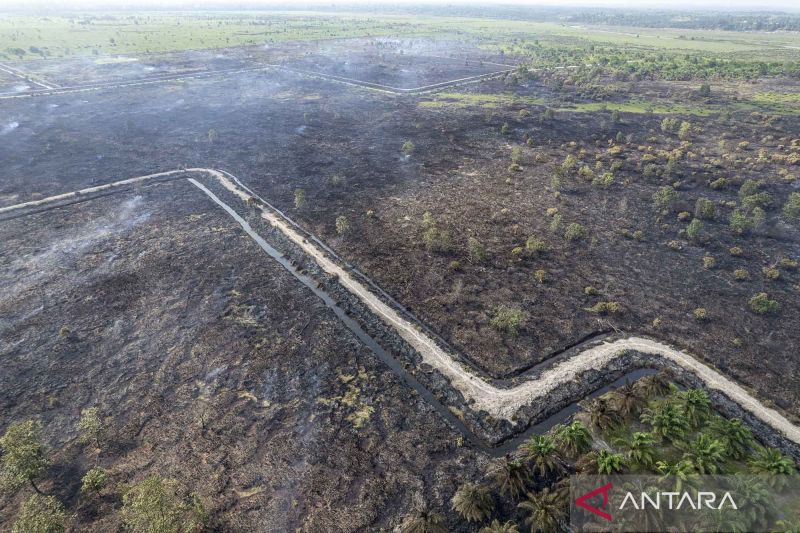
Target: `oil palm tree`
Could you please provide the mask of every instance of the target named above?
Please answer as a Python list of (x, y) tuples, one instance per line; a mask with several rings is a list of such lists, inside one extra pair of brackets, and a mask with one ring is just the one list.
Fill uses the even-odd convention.
[(641, 422), (652, 425), (652, 429), (651, 433), (658, 438), (665, 438), (673, 442), (680, 442), (686, 435), (689, 429), (689, 423), (683, 412), (682, 406), (672, 401), (667, 400), (651, 402), (649, 407), (644, 410), (640, 418)]
[(697, 427), (709, 417), (711, 412), (711, 403), (707, 393), (701, 389), (690, 389), (679, 393), (679, 397), (684, 409), (684, 412), (692, 427)]
[(603, 449), (599, 451), (597, 458), (598, 473), (610, 475), (612, 474), (621, 472), (625, 466), (625, 458), (620, 454), (612, 452), (606, 449)]
[(452, 509), (458, 513), (469, 522), (478, 522), (482, 521), (490, 515), (494, 508), (494, 503), (490, 491), (484, 486), (472, 483), (465, 483), (459, 487), (452, 499)]
[(494, 483), (501, 495), (509, 497), (515, 500), (525, 491), (528, 479), (529, 478), (525, 464), (521, 461), (507, 457), (495, 459), (490, 464), (487, 475)]
[(595, 427), (601, 431), (605, 431), (615, 426), (621, 422), (621, 417), (613, 404), (605, 397), (600, 397), (591, 401), (588, 407), (591, 423)]
[(565, 456), (574, 458), (587, 451), (591, 448), (592, 438), (588, 428), (581, 422), (576, 420), (568, 425), (561, 427), (556, 433), (555, 441), (559, 452)]
[(534, 471), (538, 473), (541, 478), (546, 478), (552, 474), (561, 471), (563, 468), (560, 461), (560, 457), (556, 449), (554, 439), (549, 435), (532, 435), (521, 447), (523, 453), (526, 460), (530, 462)]
[(637, 381), (637, 387), (641, 390), (642, 398), (654, 398), (665, 394), (669, 392), (673, 374), (669, 369), (663, 369), (655, 374), (643, 378)]
[(625, 384), (615, 390), (615, 398), (618, 409), (622, 416), (626, 418), (637, 413), (642, 408), (644, 401), (641, 390), (628, 380)]
[(708, 425), (712, 434), (724, 443), (729, 457), (736, 459), (743, 459), (749, 452), (753, 444), (753, 438), (752, 433), (748, 427), (743, 424), (741, 420), (737, 419), (727, 419), (720, 416), (715, 416)]
[(717, 440), (705, 433), (700, 433), (694, 441), (689, 444), (688, 448), (684, 454), (684, 458), (692, 462), (697, 473), (704, 475), (711, 475), (721, 473), (721, 465), (724, 461), (727, 454), (724, 445), (721, 441)]
[(401, 525), (401, 533), (447, 533), (447, 529), (444, 522), (444, 518), (441, 515), (425, 511), (421, 511), (411, 515), (407, 516)]
[(577, 471), (582, 474), (589, 475), (593, 475), (598, 473), (598, 465), (597, 461), (598, 455), (596, 451), (589, 451), (589, 452), (579, 457), (575, 465)]
[(479, 533), (519, 533), (518, 525), (512, 521), (507, 521), (503, 523), (496, 519), (489, 524), (489, 525), (484, 527), (479, 530)]
[(524, 523), (529, 527), (531, 533), (538, 531), (545, 533), (559, 531), (562, 527), (566, 514), (564, 508), (560, 504), (556, 495), (546, 488), (537, 493), (527, 493), (527, 500), (517, 504), (519, 508), (526, 510), (529, 514)]
[(747, 523), (748, 530), (764, 530), (775, 520), (776, 508), (774, 502), (774, 493), (763, 484), (749, 476), (731, 476), (732, 488), (735, 494), (739, 513)]
[(771, 486), (779, 489), (784, 487), (788, 481), (787, 477), (796, 475), (796, 468), (793, 460), (785, 456), (779, 451), (775, 449), (759, 447), (758, 451), (748, 460), (748, 468), (752, 474), (762, 474), (767, 476), (767, 480)]
[(684, 484), (688, 484), (695, 473), (695, 468), (693, 463), (689, 460), (684, 458), (674, 463), (669, 463), (665, 461), (658, 461), (656, 464), (656, 471), (662, 476), (660, 481), (666, 481), (667, 478), (674, 478), (674, 486), (672, 488), (676, 492), (681, 492), (683, 488)]
[(630, 462), (648, 469), (654, 464), (655, 458), (655, 438), (650, 433), (644, 432), (634, 432), (629, 441), (619, 443), (628, 447), (627, 456)]

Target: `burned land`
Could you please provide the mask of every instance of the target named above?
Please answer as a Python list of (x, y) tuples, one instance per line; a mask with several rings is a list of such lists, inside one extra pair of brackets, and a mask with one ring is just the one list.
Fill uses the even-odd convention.
[[(798, 87), (790, 77), (713, 82), (709, 94), (693, 81), (630, 81), (600, 74), (593, 84), (576, 82), (578, 69), (511, 69), (525, 59), (461, 40), (363, 38), (109, 58), (12, 61), (7, 65), (31, 74), (28, 80), (0, 71), (0, 208), (161, 171), (199, 167), (228, 171), (371, 279), (436, 335), (481, 378), (514, 384), (555, 355), (603, 336), (643, 335), (686, 350), (737, 382), (792, 421), (800, 420), (800, 297), (800, 116), (793, 102), (763, 95), (789, 94)], [(488, 457), (363, 344), (317, 296), (266, 254), (224, 211), (184, 178), (147, 183), (17, 215), (0, 213), (0, 428), (31, 416), (41, 420), (53, 461), (43, 488), (73, 510), (79, 530), (110, 531), (122, 528), (116, 495), (102, 494), (87, 503), (81, 498), (80, 475), (93, 466), (103, 466), (118, 484), (139, 481), (152, 473), (176, 479), (204, 500), (211, 528), (222, 530), (316, 531), (393, 529), (411, 509), (427, 508), (445, 515), (451, 530), (475, 530), (448, 509), (459, 483), (481, 479)], [(79, 443), (75, 423), (92, 406), (114, 422), (105, 445), (97, 448)], [(250, 212), (247, 219), (265, 240), (290, 257), (293, 253), (276, 230)], [(465, 419), (470, 408), (460, 395), (437, 393), (454, 417)], [(23, 499), (19, 493), (0, 499), (4, 530)], [(403, 92), (452, 80), (435, 92)], [(454, 81), (486, 75), (470, 84)]]

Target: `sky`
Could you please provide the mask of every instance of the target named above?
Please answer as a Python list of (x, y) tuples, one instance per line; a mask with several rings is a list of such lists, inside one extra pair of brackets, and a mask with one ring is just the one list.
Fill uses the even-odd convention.
[[(761, 10), (782, 10), (800, 13), (800, 0), (704, 0), (700, 2), (688, 0), (605, 0), (309, 0), (296, 3), (298, 7), (314, 4), (329, 7), (337, 5), (367, 5), (374, 7), (383, 4), (393, 5), (404, 4), (434, 4), (451, 5), (456, 4), (479, 5), (505, 5), (607, 7), (626, 8), (718, 10), (722, 11)], [(10, 0), (7, 5), (34, 7), (45, 7), (54, 11), (61, 7), (68, 9), (95, 7), (99, 6), (108, 7), (168, 7), (201, 8), (205, 6), (262, 6), (266, 8), (277, 5), (284, 6), (295, 4), (292, 0), (56, 0)]]

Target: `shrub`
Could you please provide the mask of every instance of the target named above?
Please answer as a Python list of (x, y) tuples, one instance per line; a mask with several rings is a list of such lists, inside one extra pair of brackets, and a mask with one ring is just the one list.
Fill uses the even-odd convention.
[(0, 456), (0, 480), (7, 489), (16, 489), (27, 482), (39, 493), (34, 482), (46, 473), (50, 463), (46, 455), (46, 450), (41, 437), (42, 428), (39, 422), (31, 420), (11, 423), (4, 434), (0, 439), (0, 448), (3, 452)]
[(661, 210), (670, 208), (677, 199), (678, 195), (677, 191), (671, 186), (667, 185), (662, 187), (654, 193), (652, 197), (655, 208)]
[(514, 247), (511, 252), (512, 256), (516, 259), (522, 258), (521, 257), (524, 251), (524, 248), (520, 246), (516, 247)]
[(500, 331), (505, 332), (510, 335), (516, 335), (518, 331), (525, 319), (525, 313), (520, 308), (503, 305), (496, 307), (490, 322), (491, 326)]
[(730, 216), (729, 223), (732, 230), (738, 234), (743, 234), (750, 230), (762, 226), (766, 219), (766, 215), (762, 208), (755, 207), (749, 215), (742, 209), (738, 208), (733, 211)]
[(576, 223), (572, 223), (567, 226), (564, 235), (565, 241), (571, 242), (585, 238), (586, 234), (586, 229), (580, 224)]
[(562, 215), (557, 213), (553, 215), (552, 220), (550, 224), (550, 230), (555, 233), (559, 231), (561, 227), (562, 221)]
[(546, 251), (546, 245), (545, 241), (534, 236), (532, 236), (527, 239), (525, 246), (526, 250), (531, 253), (536, 254), (541, 253)]
[(481, 242), (477, 239), (473, 237), (469, 237), (468, 242), (468, 252), (471, 262), (476, 263), (480, 263), (484, 261), (486, 257), (486, 252), (485, 248)]
[(83, 444), (94, 443), (98, 448), (104, 436), (105, 430), (104, 425), (100, 417), (98, 408), (94, 407), (81, 410), (81, 417), (78, 422), (76, 428), (79, 434), (79, 442)]
[(705, 308), (699, 307), (701, 308), (697, 308), (693, 310), (694, 317), (698, 320), (705, 320), (707, 317), (707, 311)]
[(800, 220), (800, 192), (793, 192), (790, 193), (786, 203), (783, 207), (782, 212), (783, 217), (786, 221), (793, 222)]
[(500, 130), (501, 134), (505, 135), (509, 133), (510, 131), (510, 125), (506, 122), (507, 123), (503, 123)]
[(55, 497), (34, 494), (22, 505), (21, 509), (12, 529), (12, 533), (60, 533), (65, 531), (65, 524), (67, 517), (64, 507)]
[(410, 156), (414, 151), (415, 150), (415, 146), (413, 142), (409, 140), (406, 140), (403, 144), (401, 148), (402, 153), (407, 156)]
[(597, 290), (597, 289), (591, 286), (586, 286), (584, 289), (584, 294), (589, 295), (596, 295), (598, 291)]
[(749, 279), (750, 275), (748, 270), (742, 268), (734, 270), (734, 279), (738, 281), (744, 281)]
[(763, 272), (767, 279), (773, 281), (779, 279), (780, 275), (780, 271), (776, 268), (772, 267), (768, 267), (763, 269)]
[(88, 471), (82, 478), (81, 492), (86, 493), (98, 493), (108, 485), (109, 479), (108, 473), (103, 469), (99, 467), (94, 467)]
[(727, 179), (723, 177), (721, 177), (714, 181), (709, 184), (709, 186), (713, 189), (718, 190), (724, 188), (727, 184)]
[(344, 235), (350, 228), (348, 220), (345, 216), (338, 216), (335, 220), (335, 224), (336, 232), (340, 235)]
[(767, 293), (762, 293), (755, 294), (749, 301), (750, 310), (758, 314), (771, 314), (777, 312), (780, 308), (780, 304), (776, 301), (769, 298)]
[(448, 265), (449, 269), (453, 271), (457, 271), (460, 270), (461, 264), (458, 260), (452, 260)]
[(642, 230), (635, 230), (633, 234), (634, 239), (638, 241), (643, 241), (644, 239), (644, 234)]
[(734, 246), (729, 249), (730, 256), (731, 255), (737, 257), (741, 256), (743, 253), (742, 247)]
[(795, 270), (798, 266), (798, 261), (786, 257), (782, 257), (778, 262), (778, 266), (787, 270)]
[(586, 165), (582, 165), (578, 171), (578, 176), (587, 180), (593, 178), (594, 174), (594, 173), (590, 167)]
[(692, 217), (690, 213), (686, 211), (683, 211), (679, 213), (677, 217), (679, 221), (685, 221)]
[(569, 153), (565, 158), (560, 167), (564, 173), (568, 173), (573, 170), (577, 167), (578, 162), (575, 156)]
[(546, 209), (546, 215), (549, 217), (555, 216), (558, 212), (558, 208), (553, 207)]
[(66, 326), (62, 326), (59, 330), (59, 336), (62, 338), (66, 338), (70, 336), (71, 330)]
[(695, 209), (695, 217), (701, 219), (710, 220), (716, 218), (716, 204), (712, 201), (705, 198), (698, 198), (696, 202)]
[(165, 533), (179, 533), (200, 530), (207, 521), (207, 516), (202, 503), (194, 493), (188, 498), (182, 498), (178, 493), (178, 484), (176, 480), (164, 479), (153, 474), (140, 483), (129, 487), (123, 495), (123, 504), (121, 512), (125, 525), (134, 531), (143, 531)]
[(621, 306), (620, 302), (610, 301), (597, 302), (594, 306), (589, 308), (585, 308), (584, 310), (591, 313), (600, 314), (616, 314), (621, 312)]
[(306, 201), (306, 191), (301, 188), (297, 188), (294, 192), (294, 204), (296, 209), (301, 209), (305, 205)]
[(519, 172), (523, 169), (522, 168), (519, 164), (515, 163), (513, 163), (508, 167), (508, 171), (513, 172)]
[(770, 194), (766, 192), (761, 192), (743, 197), (741, 200), (741, 206), (746, 212), (751, 212), (756, 208), (766, 209), (772, 202), (772, 198)]
[(708, 269), (712, 269), (716, 265), (716, 261), (714, 257), (709, 255), (705, 255), (703, 259), (703, 264), (704, 268)]
[(690, 122), (683, 121), (680, 126), (678, 132), (678, 138), (685, 141), (690, 139), (692, 130), (692, 126)]
[(592, 181), (592, 185), (602, 188), (608, 188), (614, 183), (615, 179), (613, 173), (609, 172), (604, 172), (601, 176), (595, 177)]
[(700, 235), (703, 229), (704, 225), (699, 219), (695, 218), (690, 223), (687, 227), (686, 231), (686, 235), (691, 239), (697, 239)]
[(512, 148), (511, 157), (511, 159), (512, 163), (516, 164), (520, 164), (522, 161), (523, 157), (523, 153), (521, 148), (517, 146), (517, 147)]
[(537, 269), (534, 274), (534, 278), (541, 284), (545, 283), (547, 275), (546, 271), (543, 269)]

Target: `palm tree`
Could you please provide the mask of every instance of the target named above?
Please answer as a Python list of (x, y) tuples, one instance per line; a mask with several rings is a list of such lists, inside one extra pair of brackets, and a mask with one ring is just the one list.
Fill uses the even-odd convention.
[(411, 515), (407, 516), (401, 525), (401, 533), (447, 533), (447, 529), (444, 523), (444, 519), (441, 515), (425, 511), (421, 511)]
[(796, 475), (796, 468), (793, 460), (785, 456), (779, 451), (775, 449), (759, 447), (759, 450), (748, 461), (748, 467), (751, 473), (767, 475), (767, 480), (772, 487), (779, 488), (783, 488), (788, 481), (787, 477)]
[(650, 433), (644, 432), (634, 432), (629, 440), (625, 443), (619, 443), (627, 445), (628, 451), (627, 456), (630, 461), (645, 468), (651, 467), (655, 460), (655, 438)]
[(589, 475), (593, 475), (598, 473), (598, 462), (597, 464), (598, 455), (596, 451), (591, 451), (579, 457), (575, 465), (577, 471), (582, 474)]
[(659, 481), (664, 481), (668, 478), (674, 478), (675, 482), (674, 487), (674, 492), (681, 492), (684, 484), (688, 482), (690, 478), (695, 472), (694, 464), (689, 460), (684, 458), (677, 462), (672, 464), (662, 461), (656, 462), (656, 470), (662, 477)]
[(611, 452), (606, 449), (601, 449), (597, 456), (598, 474), (606, 474), (610, 475), (622, 471), (625, 465), (625, 458), (620, 454)]
[(686, 391), (679, 393), (680, 400), (683, 405), (685, 415), (688, 419), (692, 427), (697, 427), (708, 418), (711, 412), (711, 403), (707, 393), (701, 389), (691, 389)]
[(641, 390), (632, 383), (626, 380), (625, 384), (615, 390), (615, 396), (618, 408), (621, 414), (625, 417), (631, 416), (640, 410), (644, 402), (644, 398), (642, 396)]
[(748, 530), (763, 530), (773, 521), (776, 510), (774, 502), (774, 493), (757, 480), (754, 481), (752, 476), (732, 476), (732, 489), (736, 495), (738, 512), (747, 522)]
[(697, 437), (689, 446), (687, 451), (683, 454), (685, 459), (692, 461), (697, 472), (704, 475), (711, 475), (720, 473), (721, 465), (725, 461), (726, 451), (723, 443), (707, 434), (701, 433)]
[(515, 500), (525, 491), (528, 479), (528, 475), (527, 470), (523, 462), (506, 457), (494, 460), (490, 465), (487, 474), (493, 481), (501, 495), (510, 497)]
[(592, 437), (587, 427), (581, 422), (576, 420), (568, 425), (561, 427), (556, 434), (556, 444), (558, 449), (563, 455), (574, 458), (589, 450), (592, 442)]
[(606, 431), (621, 422), (621, 420), (618, 412), (607, 398), (603, 397), (599, 397), (591, 401), (588, 408), (592, 425), (602, 431)]
[(457, 512), (465, 519), (469, 522), (480, 522), (489, 516), (494, 508), (494, 501), (487, 487), (471, 483), (465, 483), (457, 490), (452, 499), (452, 509)]
[(531, 533), (536, 533), (537, 530), (545, 533), (558, 531), (561, 529), (565, 516), (565, 512), (563, 508), (559, 503), (555, 493), (550, 492), (548, 487), (536, 494), (528, 493), (526, 500), (518, 504), (518, 507), (529, 512), (529, 516), (525, 520), (525, 524), (529, 526)]
[(672, 401), (667, 400), (651, 402), (650, 406), (644, 410), (640, 418), (642, 422), (650, 424), (652, 428), (651, 434), (660, 438), (666, 438), (673, 442), (680, 442), (685, 436), (689, 429), (689, 422), (685, 417), (681, 406)]
[(519, 533), (518, 526), (513, 521), (509, 521), (502, 523), (499, 520), (495, 519), (489, 525), (484, 527), (480, 529), (479, 533)]
[(637, 382), (637, 386), (642, 392), (642, 396), (645, 398), (654, 398), (665, 394), (670, 390), (670, 386), (673, 376), (672, 370), (667, 369), (663, 369), (655, 374), (642, 378)]
[(741, 459), (745, 457), (749, 451), (753, 443), (753, 438), (752, 433), (748, 427), (743, 424), (741, 420), (737, 419), (727, 419), (720, 416), (715, 416), (709, 424), (710, 431), (724, 443), (729, 457), (736, 459)]
[(559, 455), (555, 447), (554, 439), (548, 435), (532, 435), (521, 447), (523, 451), (525, 459), (531, 463), (534, 471), (538, 471), (540, 478), (546, 478), (551, 474), (562, 470)]

